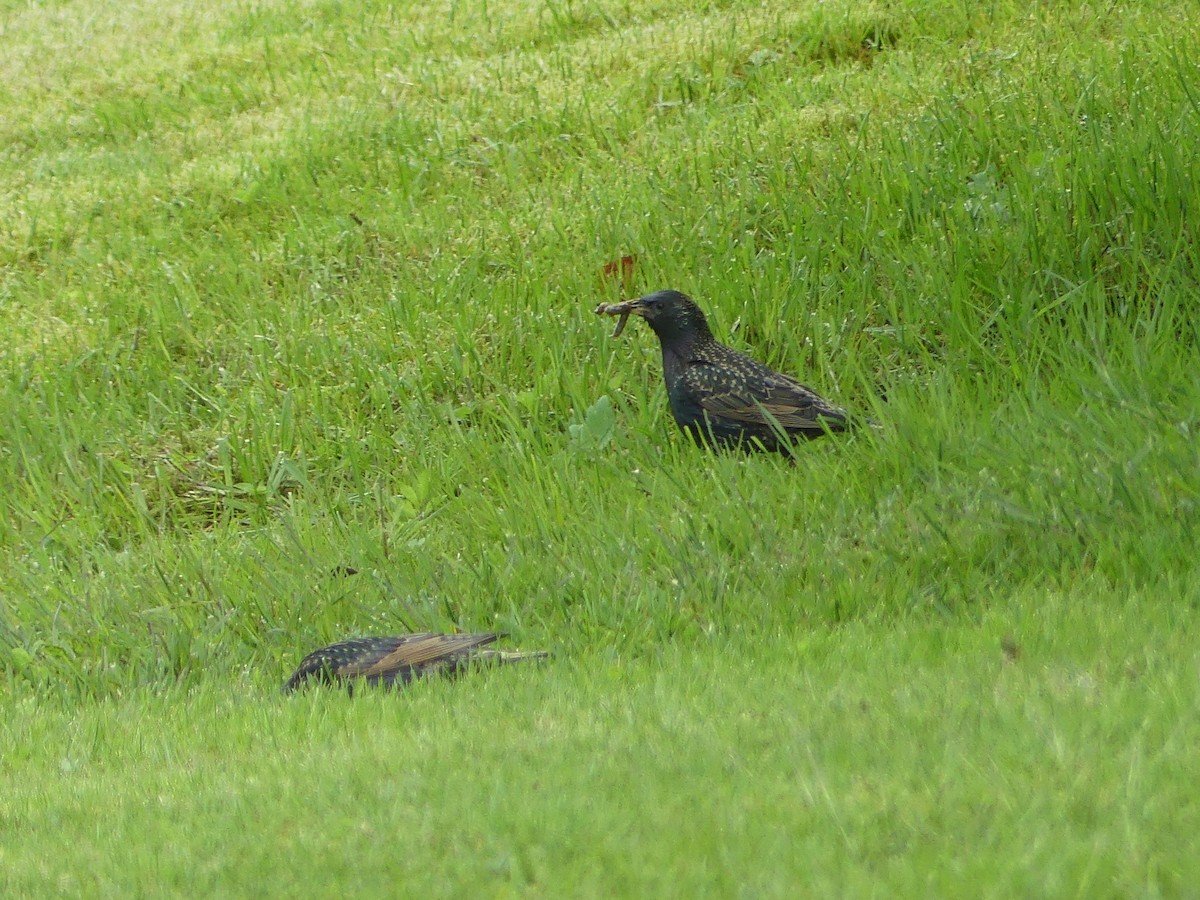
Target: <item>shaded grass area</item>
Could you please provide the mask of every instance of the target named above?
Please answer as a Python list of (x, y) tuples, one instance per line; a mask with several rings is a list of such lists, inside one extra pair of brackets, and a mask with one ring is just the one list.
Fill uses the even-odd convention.
[[(0, 81), (0, 554), (0, 694), (11, 726), (1, 764), (18, 785), (0, 809), (19, 837), (0, 858), (17, 893), (147, 891), (160, 884), (230, 892), (248, 872), (276, 883), (383, 889), (406, 858), (405, 885), (438, 895), (480, 881), (501, 892), (784, 894), (798, 882), (820, 892), (953, 892), (963, 884), (993, 883), (996, 893), (1175, 893), (1194, 880), (1194, 808), (1184, 791), (1195, 708), (1196, 537), (1200, 488), (1196, 215), (1200, 38), (1184, 3), (937, 6), (918, 3), (677, 3), (148, 5), (78, 2), (5, 10)], [(802, 462), (703, 454), (674, 432), (663, 396), (657, 346), (643, 328), (614, 341), (590, 312), (599, 300), (666, 286), (694, 294), (723, 339), (883, 423), (881, 431), (805, 447)], [(540, 670), (419, 686), (410, 697), (275, 699), (286, 672), (313, 646), (356, 634), (456, 628), (502, 630), (557, 655)], [(636, 259), (627, 284), (602, 273), (624, 255)], [(58, 864), (49, 834), (75, 846)]]
[[(29, 599), (6, 616), (7, 633), (32, 656), (20, 674), (42, 685), (102, 692), (162, 677), (164, 664), (188, 680), (212, 664), (296, 655), (307, 641), (334, 639), (347, 628), (502, 627), (585, 644), (597, 639), (636, 653), (681, 633), (767, 628), (801, 619), (816, 625), (865, 616), (880, 623), (911, 614), (957, 616), (1023, 585), (1071, 589), (1083, 578), (1133, 588), (1157, 584), (1172, 573), (1193, 573), (1197, 453), (1191, 426), (1137, 382), (1116, 382), (1101, 369), (1077, 387), (1053, 392), (1060, 411), (1035, 420), (1012, 399), (991, 413), (964, 412), (954, 430), (926, 430), (919, 423), (928, 409), (962, 409), (970, 403), (946, 383), (887, 406), (908, 411), (914, 425), (896, 424), (896, 433), (812, 446), (800, 471), (775, 458), (704, 457), (670, 431), (660, 410), (647, 435), (632, 435), (612, 414), (602, 450), (587, 446), (587, 414), (565, 437), (540, 433), (535, 422), (510, 421), (510, 438), (499, 448), (475, 429), (459, 428), (459, 456), (421, 470), (391, 493), (362, 483), (359, 493), (303, 484), (283, 500), (253, 486), (222, 480), (201, 497), (235, 525), (287, 504), (279, 524), (245, 531), (223, 525), (194, 537), (148, 535), (135, 550), (83, 544), (69, 524), (46, 521), (47, 534), (14, 559), (5, 579)], [(357, 579), (336, 579), (331, 570), (347, 563), (364, 571)]]

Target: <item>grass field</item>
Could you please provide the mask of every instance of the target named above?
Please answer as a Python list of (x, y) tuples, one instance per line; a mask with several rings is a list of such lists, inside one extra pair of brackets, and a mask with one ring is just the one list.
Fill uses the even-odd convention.
[[(0, 3), (0, 759), (0, 892), (5, 896), (706, 896), (1181, 897), (1200, 885), (1200, 553), (1200, 30), (1191, 1), (1112, 3), (507, 1), (415, 2)], [(883, 427), (802, 447), (800, 461), (701, 452), (669, 421), (656, 340), (638, 321), (615, 341), (595, 304), (666, 286), (695, 295), (721, 338)], [(303, 653), (339, 637), (424, 630), (504, 630), (507, 646), (553, 650), (549, 663), (419, 683), (402, 694), (278, 691)], [(628, 280), (603, 274), (626, 255), (637, 258)]]

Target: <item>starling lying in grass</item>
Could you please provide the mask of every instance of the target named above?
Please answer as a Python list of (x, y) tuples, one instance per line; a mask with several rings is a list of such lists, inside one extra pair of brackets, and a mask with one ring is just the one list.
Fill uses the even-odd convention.
[(306, 656), (284, 686), (284, 692), (291, 692), (311, 681), (327, 683), (344, 682), (352, 688), (355, 680), (361, 679), (370, 684), (406, 684), (414, 679), (435, 672), (455, 673), (472, 664), (504, 663), (547, 657), (546, 652), (505, 652), (480, 648), (497, 640), (500, 635), (493, 633), (456, 634), (420, 633), (402, 636), (357, 638), (337, 643), (313, 652)]
[(595, 313), (621, 317), (612, 336), (619, 336), (630, 314), (644, 317), (660, 340), (670, 409), (677, 423), (698, 442), (712, 446), (743, 446), (787, 453), (791, 438), (814, 438), (830, 432), (842, 432), (856, 426), (849, 416), (794, 379), (776, 372), (715, 340), (702, 312), (689, 296), (668, 289), (618, 304), (600, 304)]

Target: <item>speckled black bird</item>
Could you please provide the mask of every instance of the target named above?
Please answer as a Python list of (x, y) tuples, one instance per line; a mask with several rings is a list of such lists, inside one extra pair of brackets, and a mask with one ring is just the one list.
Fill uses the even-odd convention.
[(391, 686), (436, 672), (455, 673), (469, 665), (503, 663), (547, 657), (546, 652), (505, 652), (481, 648), (496, 641), (500, 635), (493, 633), (452, 634), (419, 633), (401, 636), (356, 638), (337, 643), (308, 654), (285, 684), (284, 691), (291, 692), (311, 682), (345, 682), (351, 689), (357, 680)]
[(621, 317), (613, 336), (619, 336), (629, 315), (642, 316), (659, 338), (670, 409), (677, 423), (698, 442), (712, 446), (762, 448), (787, 453), (791, 442), (783, 437), (808, 439), (853, 428), (856, 423), (842, 410), (833, 406), (792, 377), (778, 373), (739, 352), (719, 343), (713, 336), (702, 311), (689, 296), (667, 289), (618, 304), (600, 304), (596, 313)]

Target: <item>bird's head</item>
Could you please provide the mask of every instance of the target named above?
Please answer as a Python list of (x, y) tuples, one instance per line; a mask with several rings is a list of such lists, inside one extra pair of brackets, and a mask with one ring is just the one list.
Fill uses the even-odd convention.
[(662, 290), (631, 300), (616, 304), (603, 304), (597, 308), (596, 313), (621, 317), (613, 336), (620, 334), (629, 315), (637, 315), (643, 317), (662, 341), (667, 342), (680, 338), (709, 336), (710, 332), (704, 314), (690, 297), (680, 292), (672, 290)]

